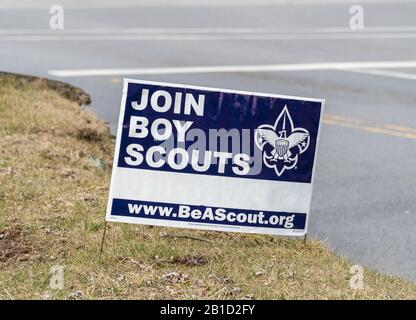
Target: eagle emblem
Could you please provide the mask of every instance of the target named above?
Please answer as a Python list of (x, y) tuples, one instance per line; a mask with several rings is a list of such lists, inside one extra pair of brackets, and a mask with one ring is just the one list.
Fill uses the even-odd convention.
[(293, 121), (288, 110), (287, 106), (285, 106), (276, 120), (273, 126), (265, 124), (259, 126), (255, 131), (255, 142), (258, 148), (263, 151), (263, 161), (266, 166), (275, 170), (277, 176), (281, 176), (285, 170), (293, 169), (297, 164), (299, 155), (306, 151), (309, 146), (310, 138), (309, 132), (303, 128), (294, 127)]

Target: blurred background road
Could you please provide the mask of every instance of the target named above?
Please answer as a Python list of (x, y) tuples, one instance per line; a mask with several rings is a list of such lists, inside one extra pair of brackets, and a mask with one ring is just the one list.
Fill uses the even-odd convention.
[(95, 112), (107, 121), (114, 132), (117, 120), (121, 95), (122, 77), (293, 95), (328, 99), (320, 147), (309, 234), (327, 242), (331, 248), (358, 263), (368, 265), (380, 271), (416, 280), (416, 1), (357, 1), (364, 9), (364, 30), (353, 31), (349, 28), (351, 2), (342, 0), (328, 1), (219, 0), (207, 1), (176, 0), (135, 1), (129, 0), (107, 1), (63, 1), (65, 30), (49, 30), (49, 8), (55, 1), (0, 0), (0, 70), (48, 77), (77, 85), (91, 94)]

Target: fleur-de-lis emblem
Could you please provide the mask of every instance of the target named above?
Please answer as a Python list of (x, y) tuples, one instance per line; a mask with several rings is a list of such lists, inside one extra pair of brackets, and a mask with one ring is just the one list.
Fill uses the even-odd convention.
[(277, 176), (281, 176), (285, 170), (293, 169), (297, 164), (299, 155), (306, 151), (309, 146), (310, 141), (310, 137), (309, 133), (306, 129), (294, 127), (293, 121), (288, 110), (287, 106), (285, 106), (276, 120), (273, 126), (265, 124), (261, 125), (256, 129), (255, 136), (255, 142), (258, 148), (263, 151), (263, 161), (266, 166), (275, 170)]

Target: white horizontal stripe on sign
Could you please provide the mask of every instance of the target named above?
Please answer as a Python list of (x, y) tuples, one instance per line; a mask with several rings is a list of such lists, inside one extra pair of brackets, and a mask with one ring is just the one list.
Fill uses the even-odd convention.
[(57, 70), (51, 70), (47, 73), (52, 76), (67, 77), (103, 76), (141, 75), (179, 74), (227, 73), (248, 72), (272, 72), (295, 71), (308, 71), (331, 70), (366, 69), (376, 68), (380, 69), (393, 68), (416, 68), (416, 61), (369, 61), (367, 62), (339, 62), (317, 63), (274, 64), (270, 65), (240, 65), (218, 66), (198, 66), (176, 67), (146, 68), (127, 68), (105, 69), (91, 69)]
[[(253, 179), (203, 175), (160, 171), (124, 168), (117, 167), (112, 182), (112, 198), (143, 200), (152, 202), (179, 203), (194, 205), (201, 205), (217, 207), (285, 212), (309, 213), (312, 188), (311, 183), (300, 183)], [(126, 181), (134, 182), (126, 185)]]
[(180, 221), (157, 219), (152, 219), (136, 217), (127, 217), (123, 216), (109, 215), (107, 217), (107, 221), (116, 222), (135, 223), (149, 225), (153, 225), (169, 227), (188, 228), (203, 230), (211, 230), (231, 232), (258, 233), (271, 234), (289, 236), (304, 236), (307, 232), (307, 226), (303, 229), (270, 228), (263, 227), (245, 226), (232, 225), (220, 224), (216, 224), (192, 222)]
[(312, 101), (321, 103), (325, 103), (325, 99), (308, 98), (308, 97), (293, 96), (277, 94), (267, 93), (263, 93), (252, 91), (236, 90), (232, 89), (209, 87), (199, 86), (174, 83), (162, 82), (156, 81), (144, 80), (124, 79), (125, 84), (123, 85), (125, 86), (129, 83), (133, 83), (153, 85), (162, 86), (168, 86), (176, 88), (191, 89), (195, 90), (210, 91), (217, 91), (225, 93), (232, 93), (246, 95), (254, 95), (262, 97), (271, 97), (285, 99), (299, 100)]

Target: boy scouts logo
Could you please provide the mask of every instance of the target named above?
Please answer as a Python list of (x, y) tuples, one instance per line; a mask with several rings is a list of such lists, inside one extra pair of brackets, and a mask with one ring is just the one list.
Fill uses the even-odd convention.
[(288, 110), (287, 106), (285, 106), (275, 122), (273, 126), (265, 124), (258, 127), (255, 132), (255, 142), (258, 148), (263, 151), (263, 161), (266, 166), (275, 170), (277, 176), (281, 176), (285, 170), (293, 169), (297, 163), (299, 155), (306, 151), (309, 146), (310, 140), (309, 132), (303, 128), (294, 127), (293, 121)]

